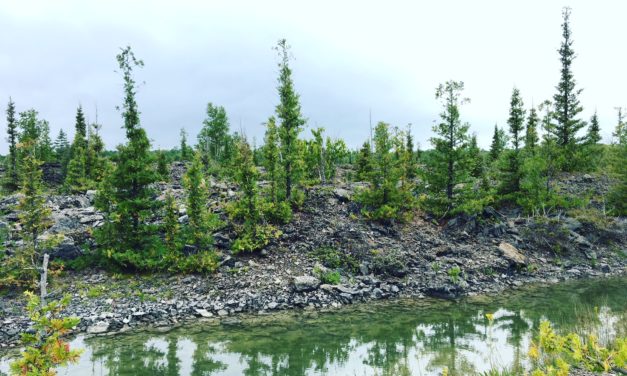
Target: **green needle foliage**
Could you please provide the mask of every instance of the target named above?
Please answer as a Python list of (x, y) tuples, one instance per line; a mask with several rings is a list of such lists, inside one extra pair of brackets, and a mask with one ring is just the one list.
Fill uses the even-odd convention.
[(264, 212), (270, 221), (276, 223), (287, 223), (291, 219), (292, 213), (291, 206), (286, 200), (282, 189), (284, 181), (280, 162), (281, 160), (281, 152), (279, 144), (279, 134), (274, 117), (270, 117), (266, 124), (265, 143), (262, 149), (263, 161), (263, 165), (266, 171), (266, 178), (269, 184), (265, 194), (268, 198), (264, 208)]
[(6, 160), (6, 170), (4, 184), (5, 189), (11, 192), (17, 190), (19, 186), (18, 163), (18, 152), (17, 148), (18, 134), (18, 124), (15, 117), (15, 104), (10, 97), (6, 112), (7, 126), (7, 141), (9, 145), (9, 153)]
[(537, 131), (537, 127), (539, 122), (539, 118), (535, 107), (532, 107), (529, 114), (527, 121), (525, 137), (525, 149), (528, 153), (533, 154), (538, 144), (539, 140)]
[(379, 122), (375, 129), (374, 143), (375, 149), (369, 162), (369, 169), (365, 176), (370, 186), (358, 194), (356, 198), (362, 206), (362, 213), (369, 219), (387, 222), (397, 219), (403, 220), (408, 218), (414, 201), (411, 192), (410, 184), (399, 184), (405, 173), (399, 156), (405, 153), (402, 133), (397, 131), (394, 136), (390, 131), (389, 123)]
[(583, 109), (578, 98), (583, 89), (576, 89), (576, 82), (572, 70), (572, 64), (576, 56), (572, 46), (573, 44), (572, 33), (570, 27), (570, 16), (571, 12), (570, 8), (566, 7), (563, 10), (562, 35), (563, 39), (559, 51), (561, 66), (560, 80), (556, 88), (557, 91), (553, 98), (555, 108), (552, 116), (556, 123), (551, 132), (556, 136), (556, 143), (564, 155), (563, 161), (563, 168), (567, 171), (573, 171), (577, 165), (575, 156), (578, 149), (579, 139), (577, 136), (578, 131), (585, 126), (585, 122), (578, 118)]
[(75, 134), (71, 149), (71, 158), (68, 164), (65, 185), (66, 190), (73, 193), (84, 191), (88, 188), (87, 163), (87, 150), (88, 146), (87, 135), (87, 127), (84, 115), (81, 106), (79, 106), (76, 113)]
[(427, 184), (428, 195), (425, 199), (428, 210), (439, 216), (456, 213), (465, 202), (470, 187), (469, 183), (470, 167), (468, 155), (469, 137), (468, 130), (470, 125), (461, 123), (459, 107), (470, 100), (461, 97), (464, 87), (463, 82), (449, 81), (436, 88), (436, 99), (441, 100), (443, 110), (440, 115), (442, 122), (432, 127), (437, 136), (431, 138), (434, 150), (427, 162), (425, 177)]
[(67, 366), (69, 364), (77, 363), (83, 350), (71, 349), (68, 342), (62, 338), (80, 323), (80, 319), (63, 317), (62, 312), (69, 304), (71, 296), (67, 295), (59, 301), (52, 301), (43, 306), (38, 296), (26, 291), (28, 302), (26, 309), (33, 324), (34, 333), (22, 333), (22, 342), (26, 346), (20, 357), (10, 365), (12, 375), (29, 376), (53, 376), (57, 375), (55, 368)]
[(368, 172), (372, 153), (370, 142), (366, 141), (362, 146), (357, 156), (356, 165), (356, 176), (357, 180), (365, 180)]
[(203, 127), (197, 137), (197, 147), (201, 154), (203, 163), (208, 172), (218, 172), (219, 166), (227, 163), (231, 154), (231, 142), (229, 133), (229, 121), (224, 107), (208, 103), (206, 111), (207, 117), (203, 123)]
[(114, 159), (115, 167), (106, 177), (107, 182), (99, 193), (105, 197), (98, 201), (98, 207), (106, 216), (105, 224), (98, 230), (97, 239), (104, 254), (121, 267), (140, 270), (155, 269), (161, 254), (157, 246), (156, 229), (152, 223), (159, 205), (155, 198), (153, 185), (158, 179), (150, 152), (150, 143), (144, 129), (140, 126), (139, 113), (135, 97), (135, 82), (132, 75), (133, 68), (143, 66), (143, 62), (135, 57), (130, 47), (126, 47), (116, 57), (123, 76), (125, 97), (122, 112), (126, 132), (127, 144), (118, 146), (118, 153)]
[(280, 57), (279, 67), (278, 90), (280, 102), (276, 107), (276, 113), (279, 121), (278, 134), (280, 141), (282, 173), (284, 178), (285, 200), (291, 201), (294, 187), (298, 186), (301, 174), (300, 167), (301, 163), (298, 142), (298, 137), (302, 129), (306, 122), (301, 113), (301, 107), (299, 101), (299, 96), (295, 91), (292, 76), (292, 71), (289, 65), (290, 55), (289, 50), (291, 49), (284, 38), (278, 41), (276, 49)]
[(520, 189), (522, 158), (523, 157), (521, 152), (524, 135), (523, 132), (524, 128), (525, 114), (524, 105), (519, 90), (515, 87), (512, 92), (508, 122), (510, 134), (510, 139), (512, 143), (513, 149), (506, 151), (501, 169), (501, 180), (500, 193), (506, 196), (518, 193)]
[(239, 220), (243, 222), (238, 231), (238, 237), (233, 243), (232, 248), (234, 252), (249, 251), (254, 251), (263, 248), (273, 239), (280, 235), (280, 232), (270, 225), (266, 224), (262, 207), (265, 203), (259, 198), (257, 183), (259, 174), (253, 162), (253, 154), (248, 143), (244, 140), (240, 140), (238, 146), (234, 164), (235, 171), (235, 180), (239, 185), (241, 192), (241, 198), (228, 208), (232, 219)]
[(495, 161), (499, 159), (507, 144), (508, 140), (505, 131), (501, 129), (495, 124), (493, 136), (491, 145), (489, 155), (491, 161)]
[(219, 222), (216, 215), (209, 213), (207, 208), (208, 196), (208, 186), (203, 171), (202, 155), (197, 151), (184, 177), (184, 185), (187, 195), (187, 214), (189, 219), (189, 223), (185, 230), (186, 232), (186, 243), (192, 245), (199, 251), (207, 251), (212, 249), (213, 244), (212, 231), (217, 227)]

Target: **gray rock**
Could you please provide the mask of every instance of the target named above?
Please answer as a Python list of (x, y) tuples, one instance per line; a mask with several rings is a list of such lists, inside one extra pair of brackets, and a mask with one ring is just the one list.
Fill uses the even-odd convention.
[(101, 321), (87, 328), (87, 333), (92, 334), (99, 334), (107, 332), (109, 328), (109, 322), (105, 321)]
[(334, 196), (341, 202), (346, 202), (350, 201), (352, 194), (351, 192), (345, 189), (341, 188), (336, 188), (333, 192)]
[(318, 288), (320, 284), (320, 280), (315, 277), (311, 276), (298, 276), (293, 278), (293, 286), (295, 291), (300, 292), (312, 291)]
[(214, 315), (205, 309), (201, 309), (197, 308), (196, 307), (195, 312), (202, 317), (208, 318), (213, 316)]
[(277, 308), (279, 304), (276, 302), (270, 302), (267, 306), (268, 309), (273, 310)]
[(527, 263), (526, 257), (519, 252), (514, 246), (506, 242), (501, 242), (498, 247), (498, 248), (501, 253), (502, 257), (508, 261), (510, 265), (517, 266), (525, 266)]

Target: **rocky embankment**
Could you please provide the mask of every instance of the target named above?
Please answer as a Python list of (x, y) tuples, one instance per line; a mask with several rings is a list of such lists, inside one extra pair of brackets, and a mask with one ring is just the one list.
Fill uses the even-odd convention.
[[(364, 221), (359, 215), (359, 207), (351, 198), (360, 183), (329, 187), (319, 187), (308, 190), (306, 202), (290, 224), (281, 227), (283, 235), (260, 253), (234, 256), (227, 250), (234, 237), (233, 230), (227, 227), (214, 234), (221, 259), (219, 270), (214, 275), (118, 275), (96, 270), (68, 272), (52, 281), (52, 297), (68, 293), (74, 297), (67, 313), (82, 318), (76, 331), (94, 334), (112, 333), (143, 327), (171, 327), (185, 321), (203, 319), (236, 322), (239, 313), (267, 314), (277, 310), (296, 309), (324, 310), (348, 304), (386, 298), (431, 296), (449, 298), (480, 294), (490, 294), (533, 283), (553, 283), (570, 279), (626, 274), (627, 270), (627, 220), (602, 216), (595, 206), (606, 189), (604, 181), (588, 176), (564, 178), (569, 189), (590, 193), (593, 198), (591, 208), (571, 213), (547, 213), (546, 217), (526, 218), (513, 209), (504, 214), (488, 207), (481, 215), (457, 217), (443, 224), (420, 214), (410, 223), (386, 225)], [(92, 229), (102, 223), (103, 218), (93, 207), (93, 191), (84, 195), (49, 197), (55, 223), (50, 232), (64, 234), (64, 242), (52, 252), (55, 259), (70, 259), (93, 249)], [(20, 332), (29, 328), (22, 298), (15, 292), (0, 298), (0, 348), (18, 344)], [(237, 196), (235, 187), (214, 181), (209, 205), (219, 212), (223, 202)], [(0, 201), (5, 226), (18, 218), (12, 209), (17, 197), (8, 197)], [(176, 197), (182, 198), (183, 193), (179, 184), (159, 186), (161, 190), (172, 189)], [(181, 205), (179, 221), (186, 222), (185, 210)], [(335, 270), (339, 271), (339, 279), (331, 277)]]

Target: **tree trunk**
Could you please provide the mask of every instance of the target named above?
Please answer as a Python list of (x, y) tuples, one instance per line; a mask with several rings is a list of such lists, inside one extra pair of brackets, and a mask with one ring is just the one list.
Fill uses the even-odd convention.
[(40, 302), (42, 307), (46, 306), (47, 288), (47, 271), (48, 267), (49, 257), (48, 253), (44, 253), (43, 257), (43, 261), (40, 276)]

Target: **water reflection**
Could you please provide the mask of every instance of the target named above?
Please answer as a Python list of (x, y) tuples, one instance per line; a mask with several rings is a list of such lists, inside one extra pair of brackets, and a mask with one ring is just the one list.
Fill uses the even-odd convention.
[[(289, 314), (256, 319), (238, 326), (204, 325), (178, 329), (165, 334), (144, 333), (74, 340), (74, 346), (86, 348), (80, 364), (60, 371), (60, 375), (203, 375), (401, 375), (405, 374), (428, 375), (438, 374), (446, 366), (452, 375), (469, 375), (496, 367), (506, 367), (519, 371), (526, 364), (525, 356), (533, 331), (546, 318), (563, 330), (583, 332), (596, 331), (602, 340), (608, 340), (617, 335), (627, 335), (627, 278), (607, 281), (581, 282), (522, 292), (505, 298), (478, 298), (457, 303), (436, 301), (405, 301), (378, 305), (374, 307), (356, 307), (329, 314)], [(494, 313), (494, 319), (490, 324), (485, 313)], [(0, 370), (6, 370), (6, 360), (0, 364)]]

